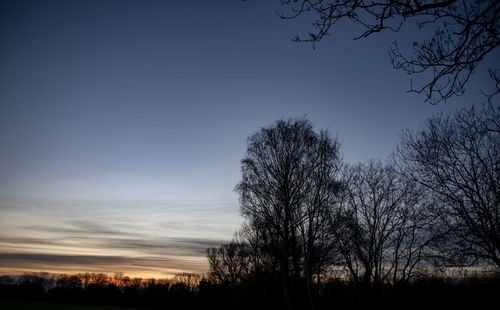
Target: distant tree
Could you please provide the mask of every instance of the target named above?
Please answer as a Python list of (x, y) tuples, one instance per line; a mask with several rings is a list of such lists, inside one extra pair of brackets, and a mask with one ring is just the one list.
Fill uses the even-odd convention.
[(123, 286), (124, 282), (123, 284), (124, 275), (125, 276), (123, 272), (115, 272), (113, 275), (113, 284), (116, 286)]
[[(467, 1), (447, 0), (420, 0), (408, 1), (380, 0), (376, 1), (356, 0), (281, 0), (281, 4), (289, 8), (288, 13), (277, 13), (284, 19), (292, 19), (310, 12), (316, 15), (315, 30), (306, 37), (296, 36), (295, 41), (316, 43), (329, 35), (335, 24), (342, 20), (350, 20), (362, 26), (364, 30), (356, 39), (364, 38), (376, 33), (387, 30), (398, 31), (402, 25), (413, 19), (417, 21), (419, 29), (430, 25), (436, 26), (432, 39), (413, 43), (413, 56), (406, 56), (401, 52), (396, 42), (390, 50), (393, 66), (410, 74), (430, 73), (431, 77), (415, 89), (412, 82), (410, 92), (424, 93), (427, 101), (434, 104), (464, 93), (466, 84), (479, 63), (500, 44), (500, 2), (496, 0)], [(495, 68), (490, 68), (490, 76), (496, 81), (496, 93), (500, 92)]]
[(219, 283), (227, 283), (234, 287), (241, 282), (248, 276), (250, 267), (250, 255), (245, 244), (233, 241), (227, 244), (224, 244), (219, 247), (211, 248), (207, 249), (207, 256), (210, 268), (210, 275)]
[(136, 277), (131, 280), (131, 286), (133, 286), (137, 287), (137, 288), (142, 286), (143, 282), (143, 279), (139, 277)]
[(179, 273), (181, 274), (176, 274), (172, 279), (171, 284), (182, 283), (185, 287), (185, 288), (189, 290), (193, 290), (198, 283), (199, 283), (202, 278), (202, 276), (198, 274), (192, 273)]
[(314, 132), (310, 123), (306, 120), (279, 120), (271, 127), (262, 129), (249, 138), (246, 158), (242, 160), (242, 181), (235, 187), (239, 194), (242, 214), (262, 242), (259, 250), (271, 259), (270, 265), (276, 266), (283, 282), (285, 298), (290, 303), (292, 287), (295, 280), (305, 276), (309, 288), (312, 281), (313, 270), (321, 270), (321, 264), (327, 261), (328, 248), (321, 237), (328, 224), (323, 219), (338, 188), (338, 183), (335, 178), (340, 165), (339, 148), (338, 142), (330, 137), (326, 131)]
[(91, 274), (87, 272), (85, 273), (80, 273), (76, 275), (81, 279), (82, 284), (84, 288), (87, 287), (91, 280)]
[(408, 281), (413, 274), (414, 268), (426, 258), (425, 253), (433, 239), (432, 235), (428, 233), (432, 220), (428, 213), (424, 195), (415, 188), (415, 184), (406, 182), (400, 178), (396, 170), (389, 164), (384, 165), (379, 161), (371, 161), (365, 164), (359, 164), (345, 169), (343, 181), (345, 185), (345, 189), (339, 200), (339, 208), (336, 213), (331, 227), (334, 231), (334, 239), (348, 269), (355, 282), (367, 284), (386, 282), (396, 284)]
[(128, 276), (124, 276), (122, 282), (124, 287), (125, 286), (130, 286), (132, 283), (132, 279)]
[(91, 281), (92, 285), (97, 286), (106, 286), (110, 281), (110, 280), (106, 274), (102, 273), (92, 273), (90, 279), (91, 277)]
[(490, 104), (480, 108), (462, 109), (452, 115), (441, 115), (429, 119), (424, 129), (414, 132), (406, 131), (397, 150), (399, 163), (409, 176), (435, 194), (433, 213), (439, 219), (443, 230), (447, 236), (446, 242), (440, 246), (451, 264), (472, 264), (478, 262), (484, 262), (500, 268), (500, 109)]

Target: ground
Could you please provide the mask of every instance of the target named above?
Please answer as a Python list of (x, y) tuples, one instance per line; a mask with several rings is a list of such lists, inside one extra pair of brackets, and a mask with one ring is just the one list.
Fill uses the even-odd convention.
[(110, 307), (102, 306), (80, 305), (62, 304), (54, 303), (32, 302), (14, 301), (0, 301), (0, 309), (9, 310), (130, 310), (130, 308), (126, 308)]

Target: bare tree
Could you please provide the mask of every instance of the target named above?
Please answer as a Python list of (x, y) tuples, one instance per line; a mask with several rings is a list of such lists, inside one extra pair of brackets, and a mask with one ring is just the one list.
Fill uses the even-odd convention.
[(447, 258), (454, 258), (453, 264), (471, 264), (482, 261), (500, 268), (500, 110), (489, 104), (479, 109), (461, 110), (452, 115), (442, 115), (429, 119), (425, 129), (415, 132), (405, 131), (397, 151), (401, 164), (409, 176), (435, 194), (436, 202), (433, 209), (434, 216), (440, 219), (444, 231), (447, 235), (447, 243), (442, 245), (442, 251), (448, 252)]
[(325, 132), (321, 132), (319, 138), (315, 147), (310, 169), (309, 179), (306, 188), (307, 192), (306, 199), (301, 207), (300, 213), (303, 214), (298, 227), (302, 244), (303, 262), (303, 271), (305, 278), (310, 300), (312, 300), (312, 279), (315, 278), (317, 287), (319, 290), (321, 276), (326, 270), (327, 267), (335, 263), (335, 250), (334, 241), (331, 234), (331, 230), (328, 224), (329, 215), (335, 203), (341, 187), (338, 176), (342, 164), (338, 154), (338, 144), (329, 139)]
[(106, 274), (102, 273), (92, 273), (90, 276), (90, 281), (93, 285), (100, 286), (105, 286), (109, 284), (110, 280)]
[(277, 121), (272, 127), (264, 128), (249, 138), (246, 158), (242, 162), (242, 180), (235, 189), (240, 193), (241, 212), (247, 221), (264, 241), (262, 250), (272, 259), (271, 264), (276, 265), (283, 282), (285, 301), (290, 302), (292, 286), (294, 281), (302, 276), (306, 277), (309, 294), (313, 270), (321, 270), (320, 263), (326, 261), (321, 255), (328, 253), (321, 237), (327, 223), (321, 219), (336, 189), (335, 177), (340, 163), (338, 152), (338, 142), (330, 138), (326, 130), (316, 134), (307, 120), (291, 120), (285, 121)]
[(217, 248), (211, 248), (207, 249), (207, 256), (210, 267), (210, 275), (215, 278), (218, 283), (228, 283), (233, 287), (240, 282), (249, 274), (250, 268), (250, 254), (247, 250), (245, 244), (235, 241), (233, 241), (227, 244), (224, 244)]
[(396, 284), (408, 281), (413, 275), (415, 267), (424, 261), (425, 253), (433, 238), (428, 232), (432, 220), (428, 215), (423, 193), (419, 192), (413, 184), (402, 179), (392, 165), (388, 164), (384, 165), (379, 161), (372, 161), (365, 164), (359, 164), (345, 169), (344, 176), (345, 191), (339, 200), (339, 207), (333, 215), (332, 229), (338, 248), (351, 275), (355, 282), (367, 284), (386, 282)]
[[(412, 84), (410, 91), (426, 94), (426, 101), (434, 104), (464, 93), (466, 84), (479, 63), (500, 44), (500, 24), (499, 20), (500, 4), (498, 0), (467, 1), (447, 0), (420, 0), (408, 1), (380, 0), (376, 1), (370, 0), (281, 0), (281, 3), (291, 10), (285, 13), (277, 13), (284, 19), (291, 19), (312, 11), (316, 16), (315, 26), (316, 30), (307, 37), (296, 36), (295, 41), (316, 43), (328, 35), (336, 23), (342, 20), (350, 20), (362, 26), (364, 30), (356, 39), (364, 38), (376, 33), (387, 30), (398, 31), (402, 25), (412, 19), (416, 19), (419, 29), (433, 24), (435, 31), (431, 39), (413, 43), (413, 56), (404, 55), (396, 42), (391, 49), (391, 56), (394, 67), (410, 74), (420, 74), (426, 72), (432, 75), (427, 81), (416, 87)], [(490, 74), (494, 80), (498, 81), (495, 68), (490, 68)]]
[(397, 186), (401, 196), (399, 203), (398, 211), (393, 220), (397, 223), (393, 234), (390, 239), (391, 246), (387, 254), (387, 268), (384, 280), (395, 285), (406, 284), (411, 279), (418, 276), (426, 275), (436, 247), (442, 238), (442, 232), (436, 228), (438, 222), (431, 211), (433, 200), (431, 199), (427, 189), (398, 171), (397, 176)]
[(119, 286), (119, 287), (123, 286), (123, 280), (125, 276), (126, 275), (122, 272), (115, 272), (113, 275), (112, 279), (115, 286)]
[(265, 230), (258, 229), (258, 224), (247, 221), (243, 223), (241, 230), (236, 235), (235, 239), (240, 243), (244, 243), (246, 247), (246, 253), (249, 257), (250, 262), (249, 275), (258, 278), (257, 280), (260, 281), (260, 277), (264, 274), (270, 276), (278, 270), (277, 261), (268, 253), (271, 253), (271, 241)]

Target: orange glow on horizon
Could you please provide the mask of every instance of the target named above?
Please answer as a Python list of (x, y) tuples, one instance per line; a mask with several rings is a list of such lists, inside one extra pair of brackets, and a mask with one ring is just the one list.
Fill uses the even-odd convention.
[[(192, 273), (185, 271), (173, 269), (170, 269), (167, 271), (110, 271), (106, 272), (102, 270), (97, 270), (93, 271), (89, 270), (73, 269), (46, 269), (42, 270), (27, 268), (20, 269), (18, 268), (0, 268), (0, 276), (20, 276), (24, 274), (36, 274), (47, 273), (51, 275), (59, 275), (63, 274), (68, 275), (75, 275), (88, 273), (89, 274), (104, 274), (107, 276), (112, 278), (114, 274), (119, 273), (117, 272), (123, 273), (123, 277), (129, 277), (130, 279), (139, 278), (144, 280), (151, 279), (159, 280), (164, 279), (170, 280), (179, 275), (186, 274), (192, 274)], [(201, 274), (194, 273), (194, 274), (202, 276), (206, 273), (199, 273)]]

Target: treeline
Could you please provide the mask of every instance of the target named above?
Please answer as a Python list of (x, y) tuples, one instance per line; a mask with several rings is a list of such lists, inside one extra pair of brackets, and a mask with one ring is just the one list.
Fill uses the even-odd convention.
[[(293, 305), (286, 304), (283, 299), (281, 283), (276, 275), (271, 273), (252, 274), (240, 279), (236, 282), (222, 281), (209, 275), (182, 274), (169, 279), (152, 279), (130, 278), (120, 273), (110, 276), (100, 273), (92, 273), (71, 275), (61, 274), (57, 275), (42, 272), (38, 273), (27, 273), (16, 278), (5, 276), (0, 277), (0, 300), (43, 302), (122, 307), (138, 309), (285, 309), (289, 307), (295, 309), (306, 309), (310, 307), (307, 296), (295, 296)], [(382, 309), (419, 309), (424, 307), (432, 309), (465, 308), (479, 308), (488, 306), (496, 301), (496, 295), (500, 288), (500, 279), (493, 276), (459, 274), (448, 276), (442, 274), (416, 279), (404, 286), (394, 287), (383, 283), (375, 287), (364, 287), (337, 277), (326, 278), (321, 282), (314, 306), (318, 309), (344, 308), (355, 309), (367, 308)], [(305, 286), (303, 281), (294, 284)]]
[(304, 119), (281, 120), (249, 137), (246, 156), (242, 161), (242, 181), (235, 187), (240, 197), (241, 213), (246, 221), (231, 243), (207, 250), (211, 276), (217, 283), (231, 287), (247, 286), (257, 296), (265, 296), (286, 309), (319, 308), (337, 303), (343, 289), (330, 290), (332, 283), (338, 288), (345, 284), (344, 296), (361, 299), (374, 292), (401, 292), (428, 283), (432, 277), (431, 270), (447, 271), (451, 268), (473, 268), (498, 275), (500, 268), (500, 109), (491, 103), (480, 108), (463, 109), (449, 115), (440, 115), (429, 119), (422, 130), (404, 132), (392, 156), (386, 161), (374, 160), (350, 166), (342, 161), (339, 142), (325, 131), (315, 132), (310, 122)]
[(13, 300), (81, 304), (160, 309), (166, 308), (181, 309), (198, 309), (203, 305), (207, 303), (210, 287), (208, 280), (202, 276), (194, 274), (179, 274), (170, 279), (153, 279), (131, 278), (121, 273), (116, 273), (112, 276), (101, 273), (83, 273), (71, 275), (63, 274), (51, 274), (44, 272), (37, 273), (26, 273), (15, 278), (7, 276), (0, 277), (0, 298)]

